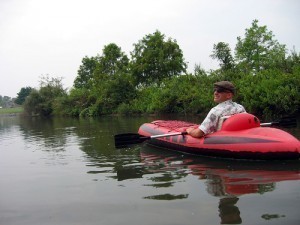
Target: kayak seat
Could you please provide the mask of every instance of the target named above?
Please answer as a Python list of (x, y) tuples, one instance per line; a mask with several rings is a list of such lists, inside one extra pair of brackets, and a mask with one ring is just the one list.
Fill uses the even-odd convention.
[(258, 127), (260, 127), (260, 123), (259, 119), (255, 116), (251, 114), (247, 113), (241, 113), (230, 116), (225, 117), (222, 119), (221, 117), (222, 122), (220, 130), (223, 131), (235, 131), (248, 129)]
[(222, 127), (224, 122), (230, 117), (232, 116), (224, 116), (220, 118), (218, 122), (217, 129), (216, 128), (217, 131), (221, 130)]

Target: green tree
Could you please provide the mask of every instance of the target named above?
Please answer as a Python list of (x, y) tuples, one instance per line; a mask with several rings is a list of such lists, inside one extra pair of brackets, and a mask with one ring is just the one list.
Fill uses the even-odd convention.
[(56, 115), (61, 115), (74, 117), (78, 117), (83, 110), (87, 108), (95, 102), (95, 100), (90, 99), (90, 92), (88, 89), (84, 88), (72, 88), (69, 92), (69, 94), (56, 98), (54, 102), (53, 107), (54, 108), (53, 113)]
[(80, 67), (78, 71), (78, 74), (74, 82), (74, 87), (77, 88), (88, 88), (90, 82), (93, 76), (94, 70), (95, 70), (97, 65), (98, 59), (97, 57), (90, 57), (90, 58), (86, 56), (82, 60), (82, 65), (80, 65)]
[(285, 59), (285, 55), (286, 49), (285, 45), (281, 45), (277, 40), (274, 40), (274, 36), (272, 32), (267, 29), (267, 26), (258, 26), (258, 20), (254, 20), (251, 27), (248, 29), (246, 29), (245, 36), (244, 38), (238, 37), (236, 46), (235, 50), (235, 54), (237, 61), (243, 69), (247, 72), (251, 71), (256, 73), (264, 69), (273, 68), (279, 65)]
[(30, 94), (30, 92), (34, 89), (30, 87), (25, 87), (21, 88), (21, 89), (19, 93), (17, 93), (17, 97), (15, 101), (16, 104), (22, 105), (25, 101), (26, 97)]
[(99, 115), (104, 114), (115, 113), (120, 105), (123, 104), (129, 105), (129, 104), (136, 96), (136, 90), (134, 85), (130, 78), (130, 74), (116, 74), (113, 79), (108, 79), (102, 83), (101, 87), (98, 93), (96, 102), (91, 108), (91, 115)]
[(201, 65), (202, 64), (195, 64), (194, 69), (194, 75), (197, 76), (202, 76), (206, 77), (208, 75), (205, 70)]
[(40, 85), (40, 89), (38, 90), (33, 89), (25, 100), (24, 107), (25, 112), (29, 115), (51, 116), (53, 112), (55, 99), (66, 95), (66, 91), (63, 87), (62, 82), (62, 78), (50, 78), (47, 76), (41, 78)]
[(136, 44), (134, 44), (134, 49), (131, 53), (131, 71), (134, 78), (135, 78), (136, 84), (148, 85), (152, 83), (158, 83), (164, 79), (170, 77), (178, 75), (186, 71), (186, 64), (184, 60), (182, 51), (176, 41), (170, 38), (165, 41), (165, 35), (161, 34), (161, 32), (157, 31), (155, 33), (147, 35), (141, 40)]
[(111, 42), (111, 44), (104, 46), (102, 55), (97, 56), (98, 60), (97, 65), (93, 73), (92, 83), (90, 81), (89, 95), (88, 102), (90, 103), (87, 107), (83, 109), (80, 115), (85, 116), (94, 116), (111, 113), (117, 110), (119, 104), (127, 104), (135, 95), (135, 90), (130, 73), (128, 73), (128, 68), (129, 60), (126, 54), (115, 44)]
[(248, 75), (244, 76), (242, 80), (239, 81), (239, 86), (241, 91), (242, 97), (242, 103), (249, 112), (253, 113), (258, 116), (262, 116), (266, 118), (277, 118), (281, 116), (295, 114), (296, 116), (299, 112), (300, 104), (300, 88), (299, 90), (300, 82), (300, 67), (298, 67), (298, 71), (296, 71), (292, 74), (283, 73), (283, 72), (277, 69), (271, 69), (262, 71), (258, 73), (254, 76), (252, 75)]
[(101, 92), (103, 84), (105, 87), (105, 83), (110, 80), (113, 79), (121, 74), (126, 74), (128, 70), (129, 59), (128, 59), (127, 55), (123, 52), (122, 51), (120, 47), (113, 43), (110, 44), (105, 46), (104, 46), (102, 55), (98, 56), (99, 60), (99, 61), (93, 75), (93, 85), (96, 90), (97, 88), (96, 95), (99, 90)]
[(213, 49), (213, 54), (210, 56), (214, 59), (216, 59), (221, 63), (219, 64), (222, 70), (228, 70), (233, 68), (234, 66), (234, 61), (233, 57), (231, 53), (231, 48), (230, 50), (229, 44), (222, 42), (217, 43), (219, 44), (214, 44)]
[(118, 73), (122, 72), (126, 72), (128, 69), (129, 60), (126, 54), (122, 51), (120, 47), (113, 43), (110, 44), (105, 46), (104, 47), (102, 56), (99, 57), (99, 63), (97, 68), (97, 72), (100, 73), (106, 74), (112, 76)]
[(300, 67), (300, 53), (297, 53), (294, 47), (293, 49), (290, 53), (286, 58), (284, 62), (283, 63), (282, 68), (285, 72), (292, 73), (293, 73), (294, 69), (294, 68), (299, 67)]

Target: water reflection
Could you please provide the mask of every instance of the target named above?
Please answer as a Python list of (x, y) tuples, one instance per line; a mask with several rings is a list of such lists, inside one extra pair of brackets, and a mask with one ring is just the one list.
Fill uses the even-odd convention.
[[(97, 204), (95, 208), (110, 204), (111, 199), (121, 203), (121, 208), (132, 208), (132, 203), (142, 211), (149, 212), (151, 222), (153, 213), (164, 210), (168, 207), (168, 212), (177, 212), (173, 206), (190, 217), (190, 213), (194, 212), (195, 225), (201, 216), (219, 219), (221, 224), (242, 223), (241, 201), (245, 195), (258, 194), (259, 198), (266, 193), (270, 193), (276, 190), (276, 183), (283, 181), (300, 180), (299, 173), (299, 162), (264, 162), (229, 160), (196, 157), (162, 150), (143, 145), (137, 145), (131, 148), (118, 150), (114, 148), (113, 137), (116, 133), (135, 132), (139, 125), (146, 121), (153, 120), (148, 118), (118, 118), (82, 119), (58, 118), (52, 119), (28, 118), (0, 118), (0, 138), (3, 162), (6, 156), (9, 160), (6, 165), (14, 174), (22, 176), (26, 174), (25, 180), (38, 181), (24, 183), (23, 177), (16, 186), (21, 187), (21, 196), (28, 196), (33, 199), (38, 189), (44, 191), (42, 196), (50, 196), (59, 193), (58, 198), (70, 203), (66, 208), (72, 212), (73, 199), (80, 196), (86, 204)], [(285, 210), (275, 207), (275, 212), (259, 212), (259, 219), (267, 220), (278, 219), (285, 217), (289, 219)], [(21, 163), (27, 173), (22, 173), (18, 171), (17, 163)], [(289, 203), (296, 193), (292, 193), (284, 200)], [(91, 213), (80, 209), (74, 214), (78, 215), (82, 212)], [(271, 203), (267, 203), (265, 208), (272, 208)], [(208, 210), (213, 211), (208, 217), (206, 213)], [(10, 176), (3, 176), (6, 180), (10, 181)], [(249, 207), (255, 207), (257, 203), (251, 203)], [(196, 212), (197, 208), (205, 209), (200, 212)], [(9, 184), (3, 190), (10, 190)], [(169, 218), (166, 218), (166, 224), (170, 224)], [(95, 215), (99, 215), (99, 211), (95, 209)], [(44, 162), (51, 166), (43, 167)], [(26, 162), (22, 156), (28, 157)], [(62, 164), (71, 165), (66, 168)], [(105, 212), (100, 217), (106, 217)], [(21, 199), (15, 198), (16, 203)], [(10, 207), (14, 209), (13, 202)], [(291, 184), (294, 189), (296, 184)], [(54, 189), (56, 184), (59, 189)], [(60, 174), (60, 180), (56, 179)], [(38, 198), (35, 202), (41, 202)], [(78, 205), (83, 204), (79, 200)], [(32, 212), (36, 212), (34, 206)], [(133, 214), (127, 214), (131, 218)], [(70, 193), (69, 198), (65, 197)], [(24, 194), (22, 190), (27, 190)]]
[[(299, 162), (288, 162), (278, 161), (274, 162), (260, 161), (245, 161), (203, 158), (178, 154), (147, 146), (141, 147), (141, 158), (145, 165), (145, 173), (158, 173), (165, 172), (164, 177), (169, 177), (169, 179), (151, 179), (154, 183), (153, 186), (158, 187), (172, 186), (175, 180), (186, 176), (189, 174), (196, 176), (201, 180), (205, 181), (207, 192), (211, 195), (219, 198), (219, 215), (221, 220), (220, 224), (242, 224), (242, 219), (240, 216), (240, 211), (237, 205), (240, 196), (253, 193), (263, 194), (267, 192), (273, 192), (276, 188), (276, 183), (283, 181), (300, 180), (299, 166)], [(155, 196), (146, 196), (145, 199), (166, 200), (188, 198), (189, 194), (182, 194), (176, 195), (167, 194)], [(269, 218), (269, 214), (263, 214), (262, 218)], [(283, 215), (279, 217), (285, 217)]]
[(181, 176), (185, 176), (189, 173), (199, 177), (202, 180), (206, 180), (207, 192), (214, 196), (222, 197), (223, 196), (237, 196), (254, 193), (264, 194), (262, 193), (274, 191), (276, 182), (300, 179), (299, 168), (299, 161), (256, 161), (230, 160), (210, 158), (204, 158), (173, 153), (147, 146), (143, 146), (141, 149), (141, 159), (144, 162), (148, 172), (150, 171), (154, 172), (167, 170), (175, 172), (175, 180), (176, 178), (176, 173), (180, 171)]
[[(136, 130), (136, 127), (143, 122), (145, 118), (138, 119), (134, 118), (132, 123), (128, 122), (128, 118), (117, 118), (108, 120), (104, 118), (87, 120), (58, 118), (54, 119), (26, 118), (28, 119), (18, 119), (19, 127), (23, 137), (36, 145), (41, 145), (40, 148), (44, 151), (50, 151), (57, 152), (66, 150), (68, 146), (76, 145), (86, 154), (88, 171), (89, 174), (106, 174), (111, 178), (121, 181), (129, 179), (139, 179), (148, 174), (156, 174), (148, 178), (152, 183), (146, 185), (158, 188), (171, 187), (177, 182), (191, 174), (206, 182), (207, 192), (213, 196), (220, 197), (238, 196), (253, 193), (262, 193), (274, 191), (276, 182), (287, 180), (299, 180), (299, 163), (283, 162), (265, 162), (210, 159), (178, 154), (173, 152), (158, 150), (145, 145), (141, 147), (137, 146), (130, 149), (115, 150), (113, 143), (113, 134), (119, 133), (123, 130), (130, 131)], [(0, 131), (4, 131), (10, 127), (10, 122), (2, 122)], [(187, 195), (184, 192), (180, 197)], [(127, 127), (129, 123), (132, 127)]]
[(221, 224), (241, 224), (242, 222), (242, 220), (240, 216), (240, 211), (236, 204), (238, 202), (239, 198), (235, 197), (228, 197), (226, 198), (221, 198), (219, 202), (219, 215), (221, 219)]
[(160, 194), (162, 195), (157, 195), (144, 197), (144, 199), (160, 200), (173, 200), (184, 199), (188, 198), (189, 195), (187, 194), (181, 194), (177, 195), (171, 194)]
[(41, 150), (45, 151), (58, 152), (65, 151), (65, 148), (70, 142), (68, 138), (73, 134), (75, 127), (61, 122), (60, 120), (56, 120), (49, 118), (50, 119), (45, 119), (37, 117), (31, 118), (26, 118), (21, 119), (19, 124), (20, 130), (24, 139), (28, 141), (29, 143), (33, 143), (37, 146), (39, 146)]

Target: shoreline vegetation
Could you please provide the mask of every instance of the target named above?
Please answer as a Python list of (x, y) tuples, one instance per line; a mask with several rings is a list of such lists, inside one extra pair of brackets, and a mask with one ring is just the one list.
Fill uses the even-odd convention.
[(24, 113), (24, 108), (22, 107), (13, 107), (11, 108), (0, 108), (0, 116), (5, 116), (9, 115), (9, 116), (13, 115), (20, 114)]
[[(218, 81), (225, 80), (233, 82), (237, 88), (237, 93), (234, 100), (244, 106), (246, 111), (264, 119), (275, 119), (284, 116), (300, 116), (300, 54), (294, 49), (289, 51), (285, 45), (278, 42), (272, 32), (268, 30), (266, 26), (258, 26), (258, 20), (254, 20), (250, 28), (246, 29), (243, 37), (237, 37), (237, 42), (233, 52), (228, 43), (220, 42), (214, 45), (211, 57), (219, 62), (219, 69), (206, 71), (200, 65), (195, 65), (194, 72), (187, 72), (187, 62), (185, 62), (183, 53), (175, 39), (167, 38), (159, 31), (147, 35), (135, 44), (129, 58), (114, 42), (104, 46), (102, 53), (95, 56), (83, 58), (72, 88), (69, 90), (63, 89), (62, 78), (49, 78), (49, 75), (41, 78), (39, 89), (23, 88), (18, 95), (18, 99), (24, 99), (24, 112), (28, 115), (81, 117), (96, 117), (107, 115), (175, 114), (190, 115), (206, 114), (214, 106), (213, 97), (213, 84)], [(26, 98), (21, 93), (30, 92)]]

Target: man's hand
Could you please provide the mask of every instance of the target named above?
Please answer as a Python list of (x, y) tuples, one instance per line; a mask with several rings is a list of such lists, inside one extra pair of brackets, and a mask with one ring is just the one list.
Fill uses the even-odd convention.
[(187, 128), (186, 131), (187, 133), (193, 137), (199, 138), (203, 136), (204, 136), (204, 132), (198, 128), (189, 127), (191, 128)]

